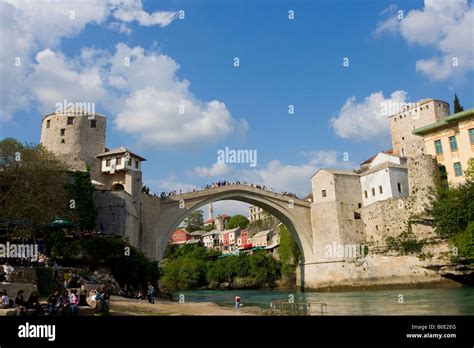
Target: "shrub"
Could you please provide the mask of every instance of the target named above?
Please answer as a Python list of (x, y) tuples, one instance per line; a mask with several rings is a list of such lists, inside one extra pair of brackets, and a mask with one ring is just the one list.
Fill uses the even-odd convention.
[(37, 268), (36, 271), (37, 278), (38, 284), (37, 283), (38, 293), (42, 296), (51, 294), (53, 292), (58, 289), (60, 285), (53, 277), (53, 270), (50, 268)]

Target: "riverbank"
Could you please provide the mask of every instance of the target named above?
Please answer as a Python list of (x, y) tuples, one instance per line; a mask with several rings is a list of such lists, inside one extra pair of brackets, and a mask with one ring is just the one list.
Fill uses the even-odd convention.
[(212, 302), (189, 302), (179, 303), (178, 301), (160, 300), (156, 301), (154, 305), (144, 301), (140, 302), (136, 299), (132, 299), (116, 296), (112, 296), (110, 301), (111, 315), (137, 315), (141, 316), (145, 315), (156, 316), (178, 316), (182, 315), (187, 316), (241, 316), (268, 315), (268, 311), (258, 307), (248, 306), (250, 307), (243, 306), (239, 311), (232, 308), (228, 308), (220, 306)]

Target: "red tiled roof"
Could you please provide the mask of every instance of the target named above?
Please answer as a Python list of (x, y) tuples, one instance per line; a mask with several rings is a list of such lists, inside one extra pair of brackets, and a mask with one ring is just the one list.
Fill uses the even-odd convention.
[[(367, 164), (371, 163), (380, 152), (376, 154), (371, 157), (360, 164), (361, 165)], [(393, 149), (388, 150), (382, 151), (382, 153), (389, 154), (393, 154)]]

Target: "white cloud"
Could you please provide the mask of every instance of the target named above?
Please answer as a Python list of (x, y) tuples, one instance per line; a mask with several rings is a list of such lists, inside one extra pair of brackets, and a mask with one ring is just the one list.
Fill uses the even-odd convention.
[(385, 98), (381, 91), (372, 93), (361, 102), (357, 103), (355, 95), (348, 98), (336, 117), (331, 118), (330, 123), (336, 134), (342, 138), (351, 138), (355, 140), (381, 139), (386, 138), (389, 132), (389, 127), (388, 114), (384, 112), (385, 108), (392, 109), (392, 106), (407, 104), (407, 92), (399, 90), (392, 93), (389, 98)]
[(265, 168), (257, 170), (244, 170), (240, 176), (242, 181), (246, 181), (250, 183), (265, 185), (267, 189), (272, 187), (275, 192), (290, 192), (302, 197), (306, 196), (311, 190), (311, 185), (310, 178), (317, 170), (324, 167), (339, 168), (347, 168), (352, 166), (352, 163), (346, 162), (342, 162), (338, 160), (338, 153), (335, 151), (327, 151), (320, 150), (316, 151), (301, 152), (301, 154), (308, 159), (307, 163), (300, 165), (292, 165), (284, 164), (278, 160), (273, 160), (269, 162)]
[(410, 44), (414, 44), (433, 47), (437, 54), (433, 57), (417, 60), (416, 69), (433, 80), (445, 80), (455, 75), (460, 76), (474, 69), (474, 51), (471, 46), (474, 39), (473, 25), (474, 21), (474, 4), (464, 0), (425, 0), (423, 9), (410, 10), (403, 19), (399, 21), (394, 13), (384, 21), (379, 22), (375, 31), (376, 36), (386, 32), (398, 32)]
[[(196, 98), (190, 90), (190, 82), (186, 80), (180, 80), (177, 75), (179, 66), (171, 57), (151, 52), (147, 54), (142, 47), (131, 48), (124, 44), (117, 44), (116, 53), (111, 59), (111, 64), (108, 82), (120, 92), (126, 94), (124, 102), (115, 104), (118, 113), (115, 124), (119, 130), (137, 136), (141, 144), (158, 148), (165, 147), (209, 144), (223, 139), (234, 131), (238, 131), (247, 127), (246, 121), (233, 119), (225, 104), (217, 100), (203, 101)], [(126, 59), (130, 59), (130, 66), (123, 65)]]
[[(102, 24), (126, 33), (130, 33), (130, 29), (125, 25), (135, 20), (139, 25), (158, 25), (162, 27), (170, 24), (175, 18), (174, 12), (156, 12), (149, 14), (144, 11), (140, 0), (79, 1), (38, 1), (10, 0), (0, 2), (0, 35), (2, 42), (0, 53), (0, 101), (2, 106), (0, 110), (0, 122), (9, 120), (15, 110), (25, 110), (32, 101), (28, 91), (30, 86), (26, 83), (26, 78), (31, 71), (34, 63), (34, 57), (48, 49), (53, 50), (59, 45), (61, 39), (77, 35), (89, 24), (93, 23)], [(115, 24), (106, 25), (113, 18)]]
[(147, 26), (159, 25), (160, 27), (164, 27), (168, 25), (176, 18), (177, 14), (176, 12), (168, 11), (157, 11), (152, 13), (148, 13), (143, 10), (142, 2), (138, 0), (111, 0), (110, 3), (111, 11), (114, 17), (124, 22), (128, 22), (137, 21), (140, 25)]
[[(232, 216), (239, 214), (248, 217), (248, 209), (250, 205), (246, 203), (237, 201), (229, 200), (225, 200), (223, 201), (219, 201), (212, 204), (213, 208), (213, 216), (215, 217), (218, 215), (226, 214)], [(200, 208), (204, 213), (204, 220), (207, 220), (208, 216), (208, 206), (204, 206)]]
[(206, 167), (198, 167), (194, 168), (193, 172), (198, 176), (201, 177), (212, 177), (224, 175), (230, 173), (231, 169), (231, 168), (224, 163), (219, 162), (215, 162), (210, 168)]
[[(245, 132), (247, 128), (246, 120), (234, 120), (223, 102), (217, 100), (203, 101), (197, 98), (190, 90), (190, 81), (181, 79), (176, 75), (180, 65), (167, 55), (146, 51), (141, 47), (130, 47), (120, 42), (113, 53), (103, 49), (83, 48), (79, 56), (69, 59), (61, 53), (48, 49), (39, 52), (31, 67), (32, 71), (25, 80), (29, 93), (38, 104), (42, 112), (52, 112), (56, 103), (60, 103), (64, 100), (71, 102), (94, 102), (116, 117), (113, 122), (118, 130), (133, 135), (139, 144), (154, 148), (185, 146), (198, 146), (216, 142), (223, 139), (233, 132)], [(217, 166), (214, 170), (223, 168)]]
[(33, 70), (26, 79), (26, 83), (29, 87), (29, 91), (34, 98), (40, 105), (40, 110), (45, 113), (55, 111), (55, 103), (60, 103), (64, 100), (72, 102), (93, 102), (104, 99), (106, 92), (103, 85), (99, 67), (77, 64), (73, 61), (69, 61), (60, 53), (56, 53), (49, 49), (47, 49), (38, 53), (36, 57), (36, 64), (33, 65)]

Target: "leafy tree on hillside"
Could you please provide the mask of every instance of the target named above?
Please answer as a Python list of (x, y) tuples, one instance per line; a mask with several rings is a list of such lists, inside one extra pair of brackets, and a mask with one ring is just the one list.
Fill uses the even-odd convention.
[(301, 252), (296, 242), (292, 236), (289, 230), (284, 225), (280, 225), (280, 245), (279, 250), (280, 260), (282, 264), (281, 270), (282, 278), (288, 285), (293, 286), (295, 285), (296, 277), (296, 270), (299, 260), (301, 257)]
[(230, 218), (228, 222), (227, 227), (229, 229), (238, 228), (236, 227), (244, 228), (248, 226), (249, 222), (249, 221), (245, 216), (241, 215), (238, 214)]
[(91, 230), (95, 228), (96, 222), (97, 212), (93, 198), (94, 187), (91, 182), (89, 167), (86, 172), (76, 172), (72, 173), (73, 182), (70, 186), (70, 190), (72, 197), (75, 201), (75, 208), (73, 211), (76, 216), (79, 223), (79, 227), (84, 230)]
[(11, 137), (0, 141), (0, 220), (7, 221), (23, 221), (27, 222), (26, 226), (16, 232), (26, 238), (32, 235), (39, 227), (47, 225), (58, 216), (76, 221), (69, 206), (71, 196), (66, 187), (68, 175), (66, 166), (54, 155), (39, 145), (23, 144)]
[(184, 223), (185, 227), (188, 232), (192, 232), (198, 230), (202, 230), (204, 222), (203, 217), (203, 212), (202, 210), (198, 210), (193, 212), (185, 219)]
[(215, 229), (215, 226), (213, 222), (212, 224), (210, 224), (203, 226), (203, 229), (202, 230), (206, 232), (209, 232)]

